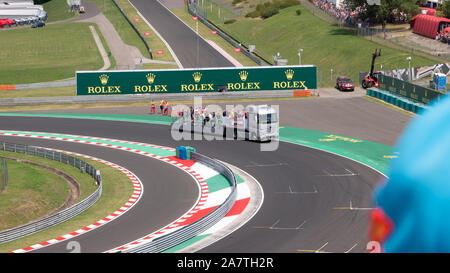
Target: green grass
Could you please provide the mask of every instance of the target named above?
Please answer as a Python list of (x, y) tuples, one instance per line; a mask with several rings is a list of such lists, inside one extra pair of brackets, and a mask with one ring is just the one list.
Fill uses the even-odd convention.
[[(92, 0), (92, 2), (96, 3), (100, 10), (113, 25), (125, 44), (133, 46), (139, 49), (139, 50), (143, 56), (148, 58), (150, 57), (144, 44), (138, 35), (130, 25), (112, 1), (98, 0)], [(116, 0), (123, 10), (124, 7)], [(132, 18), (129, 19), (133, 20)]]
[[(232, 4), (225, 1), (220, 1), (220, 3), (216, 1), (210, 0), (203, 0), (198, 3), (204, 8), (207, 13), (208, 19), (216, 24), (218, 23), (222, 23), (227, 20), (237, 18), (246, 13), (243, 14), (240, 9), (234, 9)], [(239, 7), (246, 3), (240, 2)]]
[[(174, 59), (164, 43), (153, 31), (138, 14), (135, 8), (126, 0), (116, 0), (117, 4), (120, 6), (127, 16), (132, 22), (139, 32), (144, 38), (153, 54), (153, 59), (165, 61), (174, 62)], [(97, 0), (93, 0), (97, 5), (101, 11), (113, 25), (125, 44), (138, 48), (142, 55), (147, 58), (150, 58), (150, 55), (141, 39), (117, 8), (111, 1)], [(163, 50), (165, 54), (156, 54), (156, 50)], [(151, 35), (147, 36), (143, 34), (150, 31)], [(138, 17), (140, 20), (136, 22), (133, 20)], [(156, 64), (153, 66), (158, 68)], [(160, 68), (164, 68), (163, 64)]]
[(178, 65), (167, 64), (151, 63), (144, 63), (141, 69), (145, 70), (146, 69), (150, 69), (148, 70), (155, 69), (179, 69)]
[(51, 97), (74, 96), (76, 96), (76, 91), (74, 86), (72, 87), (64, 87), (46, 88), (32, 89), (18, 90), (14, 90), (0, 91), (0, 99), (9, 98), (28, 98)]
[[(96, 168), (102, 173), (103, 187), (102, 196), (94, 205), (84, 212), (77, 216), (63, 223), (35, 234), (11, 242), (5, 243), (0, 245), (0, 252), (7, 252), (52, 239), (71, 232), (91, 224), (98, 220), (103, 218), (120, 208), (130, 197), (133, 191), (132, 184), (127, 176), (121, 172), (106, 165), (92, 160), (82, 159)], [(38, 162), (47, 161), (46, 165), (61, 164), (55, 168), (60, 169), (69, 173), (80, 182), (82, 189), (82, 200), (96, 189), (92, 177), (86, 174), (82, 174), (79, 170), (69, 165), (50, 160), (44, 159), (37, 157), (31, 157)], [(25, 155), (14, 153), (7, 153), (18, 158)]]
[(48, 21), (46, 22), (52, 22), (65, 20), (73, 18), (79, 15), (75, 12), (69, 12), (69, 7), (66, 0), (39, 0), (34, 2), (38, 6), (41, 2), (44, 8), (44, 9), (47, 13)]
[(0, 32), (0, 45), (1, 49), (0, 54), (0, 84), (18, 84), (50, 81), (75, 77), (75, 71), (80, 70), (95, 70), (103, 67), (103, 61), (96, 45), (89, 27), (90, 23), (70, 23), (62, 24), (52, 25), (36, 29), (19, 29), (12, 31), (4, 31)]
[(116, 65), (116, 61), (113, 55), (112, 54), (110, 49), (100, 29), (97, 24), (95, 24), (93, 25), (99, 37), (106, 52), (108, 56), (108, 58), (110, 62), (110, 67), (107, 69), (110, 70), (115, 69)]
[[(168, 49), (162, 40), (153, 31), (139, 15), (134, 7), (130, 4), (128, 0), (115, 0), (118, 4), (133, 23), (138, 30), (143, 36), (149, 46), (151, 50), (153, 55), (153, 59), (156, 60), (175, 62), (173, 57)], [(156, 54), (157, 50), (163, 50), (165, 54)], [(145, 54), (142, 54), (149, 58), (149, 54), (145, 48)], [(150, 32), (149, 36), (144, 35), (145, 32)], [(134, 19), (139, 17), (139, 21), (135, 22)], [(165, 65), (160, 65), (161, 70)], [(157, 67), (157, 64), (153, 65)]]
[[(334, 86), (337, 75), (346, 75), (357, 81), (359, 72), (370, 71), (371, 55), (377, 47), (382, 49), (382, 56), (377, 59), (375, 68), (379, 69), (381, 63), (386, 70), (409, 67), (406, 57), (412, 56), (411, 67), (431, 65), (435, 63), (433, 60), (412, 54), (408, 52), (390, 48), (357, 36), (350, 31), (320, 20), (303, 7), (295, 6), (281, 10), (279, 14), (264, 20), (259, 20), (243, 18), (232, 24), (219, 25), (243, 43), (256, 45), (256, 50), (266, 58), (272, 60), (272, 56), (279, 52), (283, 58), (288, 59), (288, 64), (293, 65), (298, 64), (297, 49), (302, 48), (302, 64), (312, 64), (318, 66), (319, 86)], [(295, 10), (301, 9), (301, 15), (297, 16)], [(333, 68), (333, 75), (330, 74)]]
[(5, 191), (0, 194), (0, 230), (8, 229), (41, 218), (62, 205), (67, 197), (68, 193), (68, 187), (66, 182), (63, 178), (48, 170), (43, 168), (12, 160), (7, 160), (9, 181), (8, 185)]
[[(212, 41), (215, 43), (244, 66), (257, 66), (257, 64), (242, 53), (238, 53), (234, 52), (234, 47), (232, 46), (226, 41), (216, 34), (211, 34), (211, 30), (203, 24), (199, 22), (199, 33), (204, 39)], [(196, 30), (196, 24), (194, 20), (192, 20), (192, 16), (184, 9), (172, 9), (171, 11), (179, 18), (187, 24), (191, 29)], [(232, 25), (237, 24), (233, 23)]]
[[(82, 173), (79, 169), (67, 164), (52, 160), (43, 158), (37, 156), (27, 155), (19, 153), (1, 151), (0, 155), (11, 157), (18, 159), (22, 159), (27, 160), (58, 169), (67, 173), (77, 180), (80, 183), (82, 191), (81, 194), (81, 198), (83, 199), (90, 195), (91, 193), (95, 191), (96, 187), (93, 182), (93, 180), (91, 176), (85, 173)], [(81, 159), (87, 162), (84, 158), (79, 158)]]

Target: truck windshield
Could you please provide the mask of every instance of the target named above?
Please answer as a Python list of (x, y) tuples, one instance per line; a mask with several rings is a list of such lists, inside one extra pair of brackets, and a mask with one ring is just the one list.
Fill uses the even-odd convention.
[(275, 114), (262, 114), (258, 115), (258, 123), (265, 123), (269, 124), (270, 123), (274, 123), (278, 122), (277, 115)]

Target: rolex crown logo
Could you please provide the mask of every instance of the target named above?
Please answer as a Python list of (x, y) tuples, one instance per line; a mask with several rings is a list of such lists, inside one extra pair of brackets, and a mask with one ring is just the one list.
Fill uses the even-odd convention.
[(239, 74), (240, 78), (242, 81), (246, 81), (246, 80), (248, 76), (248, 72), (246, 71), (240, 71)]
[(285, 71), (286, 78), (289, 80), (292, 80), (294, 73), (295, 72), (291, 69), (289, 69)]
[(153, 84), (153, 83), (155, 79), (156, 75), (152, 73), (150, 73), (146, 75), (147, 80), (149, 84)]
[(197, 83), (200, 82), (202, 75), (200, 72), (196, 72), (192, 74), (195, 82)]
[(106, 85), (108, 81), (109, 77), (108, 75), (104, 74), (103, 74), (99, 76), (99, 78), (101, 82), (102, 85)]

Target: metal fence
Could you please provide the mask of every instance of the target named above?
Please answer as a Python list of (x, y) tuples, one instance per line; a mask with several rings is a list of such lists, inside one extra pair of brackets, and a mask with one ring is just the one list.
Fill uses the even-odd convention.
[(155, 239), (155, 240), (133, 248), (125, 250), (124, 252), (137, 253), (161, 252), (179, 244), (203, 232), (221, 220), (230, 210), (236, 201), (237, 193), (236, 179), (233, 172), (226, 166), (218, 161), (192, 151), (191, 155), (191, 159), (201, 163), (215, 170), (226, 177), (230, 183), (232, 187), (231, 193), (224, 202), (220, 206), (210, 213), (194, 223), (186, 226), (176, 231)]
[(66, 80), (66, 81), (46, 82), (39, 83), (23, 84), (16, 84), (15, 86), (15, 90), (34, 89), (44, 88), (48, 88), (63, 87), (76, 86), (76, 80)]
[(101, 175), (94, 167), (80, 159), (58, 152), (27, 145), (2, 142), (0, 142), (0, 150), (7, 151), (16, 152), (31, 155), (38, 156), (49, 159), (54, 160), (71, 165), (92, 176), (97, 182), (99, 186), (95, 192), (80, 202), (70, 207), (51, 215), (29, 223), (0, 232), (0, 244), (18, 239), (30, 235), (61, 223), (68, 220), (81, 213), (97, 202), (97, 200), (101, 197), (102, 191)]
[(401, 47), (403, 51), (408, 51), (414, 54), (419, 54), (425, 57), (428, 55), (432, 55), (440, 58), (445, 61), (450, 60), (450, 54), (445, 45), (438, 46), (439, 44), (429, 38), (429, 43), (424, 43), (427, 45), (416, 43), (412, 39), (408, 39), (401, 33), (406, 31), (403, 24), (394, 25), (390, 28), (382, 28), (362, 22), (359, 26), (356, 22), (350, 24), (335, 17), (334, 15), (327, 12), (318, 7), (310, 0), (299, 0), (302, 6), (310, 11), (312, 14), (329, 23), (351, 32), (352, 34), (360, 36), (388, 47)]
[(72, 156), (55, 151), (44, 149), (38, 147), (21, 144), (17, 144), (4, 142), (0, 142), (0, 150), (21, 153), (29, 155), (37, 156), (57, 161), (71, 165), (79, 169), (83, 172), (85, 172), (92, 176), (92, 177), (98, 181), (101, 178), (96, 175), (96, 169), (92, 166), (84, 161)]
[(7, 186), (8, 182), (8, 169), (6, 159), (0, 159), (0, 194), (4, 191)]

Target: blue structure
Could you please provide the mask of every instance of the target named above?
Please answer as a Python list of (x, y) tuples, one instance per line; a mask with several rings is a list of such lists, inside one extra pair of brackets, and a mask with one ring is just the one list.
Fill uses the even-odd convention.
[(431, 103), (429, 108), (411, 122), (400, 139), (395, 151), (400, 155), (391, 161), (388, 174), (389, 180), (378, 188), (375, 195), (376, 206), (382, 209), (387, 216), (391, 219), (394, 227), (382, 245), (385, 252), (434, 252), (441, 252), (450, 253), (450, 121), (450, 96), (444, 96), (439, 102)]
[(187, 160), (187, 152), (186, 147), (182, 146), (178, 146), (177, 148), (176, 146), (176, 156), (178, 159)]
[(446, 91), (446, 75), (444, 74), (439, 73), (435, 73), (433, 76), (433, 88), (437, 90), (441, 90)]

